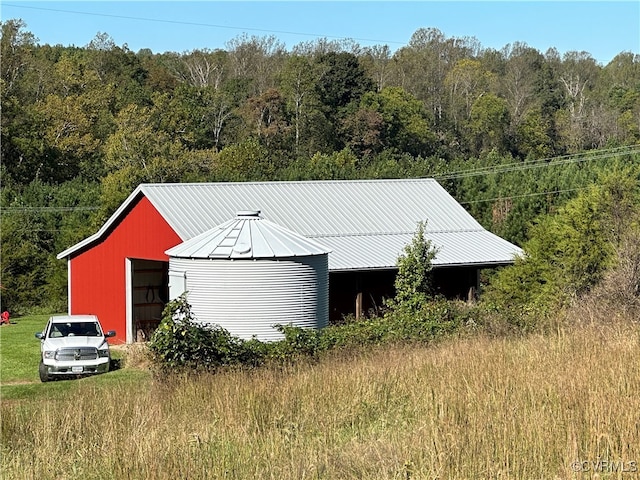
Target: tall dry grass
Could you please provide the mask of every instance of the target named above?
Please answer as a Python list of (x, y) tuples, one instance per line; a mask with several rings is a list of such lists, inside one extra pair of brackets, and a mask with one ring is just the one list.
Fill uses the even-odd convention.
[[(387, 348), (356, 356), (336, 356), (315, 364), (178, 379), (163, 383), (151, 380), (134, 387), (104, 389), (81, 384), (69, 399), (2, 404), (2, 479), (316, 479), (434, 479), (510, 478), (523, 479), (591, 478), (595, 470), (633, 469), (633, 462), (640, 462), (640, 329), (637, 323), (625, 322), (560, 329), (554, 334), (505, 339), (478, 337), (452, 340), (432, 347)], [(600, 458), (612, 462), (604, 467), (586, 463), (579, 464), (590, 472), (573, 473), (572, 461), (597, 462)], [(607, 478), (631, 478), (636, 474), (619, 472)]]

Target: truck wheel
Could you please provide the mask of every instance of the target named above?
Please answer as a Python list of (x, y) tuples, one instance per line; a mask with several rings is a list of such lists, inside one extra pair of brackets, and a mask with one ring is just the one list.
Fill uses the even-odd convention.
[(46, 382), (50, 380), (47, 369), (47, 366), (41, 361), (39, 365), (39, 375), (41, 382)]

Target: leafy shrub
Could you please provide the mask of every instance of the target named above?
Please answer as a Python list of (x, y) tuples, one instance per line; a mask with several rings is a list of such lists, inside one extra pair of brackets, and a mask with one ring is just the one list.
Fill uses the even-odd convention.
[(310, 357), (314, 357), (321, 351), (320, 336), (320, 331), (313, 329), (291, 326), (293, 325), (277, 325), (275, 328), (284, 334), (284, 340), (270, 344), (269, 358), (283, 361), (284, 360), (302, 356)]
[(607, 273), (616, 263), (616, 252), (621, 248), (625, 235), (638, 212), (638, 197), (637, 176), (630, 172), (614, 172), (573, 199), (552, 215), (542, 216), (530, 230), (530, 239), (524, 244), (525, 256), (517, 259), (513, 266), (504, 268), (494, 276), (483, 297), (483, 302), (490, 307), (508, 323), (525, 330), (533, 329), (539, 324), (588, 293), (606, 278)]
[(437, 254), (437, 250), (425, 236), (426, 222), (419, 222), (415, 233), (410, 244), (406, 245), (397, 262), (398, 270), (395, 282), (396, 296), (388, 305), (393, 308), (413, 312), (418, 311), (433, 295), (432, 277), (431, 273), (433, 260)]
[(254, 340), (246, 341), (233, 336), (225, 329), (217, 325), (203, 325), (197, 324), (184, 294), (170, 303), (164, 308), (162, 321), (152, 336), (148, 345), (154, 362), (164, 368), (178, 369), (182, 368), (211, 370), (221, 366), (234, 365), (253, 365), (261, 363), (265, 354), (265, 349), (262, 343)]
[(258, 366), (267, 363), (278, 363), (293, 362), (301, 358), (312, 359), (336, 350), (355, 350), (392, 343), (411, 342), (429, 342), (455, 332), (472, 320), (476, 314), (473, 307), (462, 303), (443, 300), (425, 302), (416, 312), (400, 309), (390, 311), (384, 316), (355, 321), (351, 320), (339, 325), (329, 326), (321, 330), (284, 325), (275, 326), (284, 336), (283, 340), (267, 343), (256, 339), (244, 340), (233, 336), (226, 330), (218, 326), (197, 324), (184, 295), (167, 305), (163, 314), (163, 320), (149, 342), (149, 347), (153, 361), (165, 371), (184, 369), (199, 370), (212, 370), (224, 366)]

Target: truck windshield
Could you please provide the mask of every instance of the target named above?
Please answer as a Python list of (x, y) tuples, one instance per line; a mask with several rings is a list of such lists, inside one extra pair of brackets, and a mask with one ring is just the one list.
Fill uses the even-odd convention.
[(52, 338), (58, 338), (72, 336), (101, 336), (99, 325), (95, 322), (68, 322), (66, 323), (53, 323), (50, 328), (49, 337)]

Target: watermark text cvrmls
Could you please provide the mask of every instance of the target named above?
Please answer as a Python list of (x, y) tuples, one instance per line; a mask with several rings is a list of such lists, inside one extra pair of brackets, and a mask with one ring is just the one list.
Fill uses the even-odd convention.
[(600, 459), (596, 460), (577, 460), (571, 463), (571, 469), (575, 472), (609, 473), (637, 473), (640, 471), (639, 466), (639, 462), (634, 460), (624, 461), (626, 460), (613, 460)]

